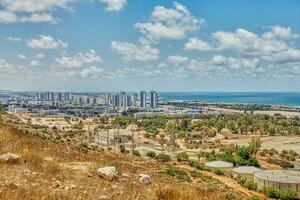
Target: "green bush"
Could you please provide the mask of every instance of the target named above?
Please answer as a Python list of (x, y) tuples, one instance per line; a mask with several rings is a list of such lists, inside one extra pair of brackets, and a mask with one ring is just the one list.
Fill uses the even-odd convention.
[(176, 177), (177, 180), (182, 181), (189, 181), (190, 179), (190, 178), (187, 172), (181, 169), (179, 169), (174, 167), (170, 167), (166, 169), (165, 172), (168, 175), (174, 177)]
[(253, 182), (249, 181), (246, 181), (244, 184), (244, 186), (250, 190), (252, 190), (256, 191), (257, 189), (257, 184)]
[(146, 156), (151, 158), (155, 158), (156, 157), (156, 153), (154, 151), (150, 151), (146, 153)]
[(189, 160), (188, 163), (188, 165), (195, 168), (199, 170), (203, 170), (204, 168), (204, 164), (197, 162), (199, 161), (193, 160)]
[(156, 159), (162, 162), (169, 162), (171, 159), (170, 155), (162, 153), (161, 153), (157, 155), (156, 155), (155, 159)]
[(224, 170), (219, 168), (214, 168), (213, 167), (212, 172), (218, 175), (224, 175)]
[(256, 196), (251, 196), (246, 199), (248, 200), (260, 200), (260, 198)]
[(185, 152), (181, 152), (176, 154), (176, 158), (178, 162), (187, 162), (189, 158), (188, 154)]
[(197, 178), (201, 177), (201, 174), (195, 170), (193, 170), (190, 174), (192, 177)]
[(298, 199), (297, 196), (298, 196), (297, 191), (290, 189), (281, 189), (281, 190), (277, 188), (273, 187), (268, 187), (270, 188), (265, 188), (264, 192), (266, 195), (268, 197), (276, 199), (287, 200), (294, 200)]

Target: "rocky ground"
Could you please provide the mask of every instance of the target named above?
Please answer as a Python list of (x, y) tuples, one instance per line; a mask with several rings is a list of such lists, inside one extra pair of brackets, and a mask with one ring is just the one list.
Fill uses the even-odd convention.
[(182, 200), (187, 199), (191, 200), (196, 199), (245, 199), (245, 194), (233, 190), (216, 180), (205, 175), (201, 175), (195, 179), (191, 177), (190, 181), (181, 182), (163, 173), (166, 168), (174, 163), (163, 164), (146, 158), (138, 158), (134, 159), (128, 155), (117, 154), (113, 152), (100, 150), (94, 151), (83, 151), (65, 144), (57, 143), (34, 136), (24, 131), (10, 127), (2, 127), (0, 131), (0, 199), (6, 200), (35, 199), (116, 199), (124, 200), (143, 199), (170, 199), (174, 200), (178, 199)]

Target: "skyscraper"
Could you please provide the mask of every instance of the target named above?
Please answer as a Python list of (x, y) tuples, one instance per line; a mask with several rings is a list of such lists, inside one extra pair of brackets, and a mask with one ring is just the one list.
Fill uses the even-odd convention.
[(64, 100), (66, 101), (70, 101), (70, 96), (71, 96), (69, 92), (65, 92), (64, 95)]
[(157, 108), (158, 106), (158, 93), (154, 91), (151, 91), (150, 94), (150, 104), (151, 108)]
[(62, 94), (63, 93), (59, 92), (57, 94), (57, 99), (58, 101), (62, 101)]
[(140, 94), (140, 107), (142, 108), (146, 108), (147, 100), (147, 96), (145, 91), (141, 91)]
[(112, 103), (113, 107), (119, 107), (120, 105), (120, 98), (119, 94), (116, 94), (112, 96)]
[(135, 92), (132, 96), (132, 104), (135, 108), (136, 107), (139, 105), (137, 104), (138, 94), (136, 93)]

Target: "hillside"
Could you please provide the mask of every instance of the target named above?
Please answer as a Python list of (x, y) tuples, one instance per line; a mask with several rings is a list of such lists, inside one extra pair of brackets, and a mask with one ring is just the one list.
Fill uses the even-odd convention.
[[(170, 163), (164, 164), (144, 158), (137, 158), (134, 160), (128, 155), (117, 154), (113, 152), (103, 150), (83, 152), (73, 147), (34, 136), (27, 132), (11, 127), (4, 127), (0, 131), (0, 155), (9, 152), (19, 155), (20, 159), (17, 163), (5, 162), (0, 162), (0, 199), (75, 199), (144, 199), (182, 199), (208, 199), (245, 199), (243, 194), (236, 192), (214, 179), (205, 175), (201, 174), (196, 178), (190, 176), (190, 181), (182, 182), (164, 173), (165, 169), (176, 163)], [(111, 181), (101, 177), (97, 173), (97, 168), (107, 166), (115, 166), (119, 174), (117, 179)], [(139, 178), (140, 173), (149, 175), (151, 179), (151, 184), (146, 184), (140, 183)]]

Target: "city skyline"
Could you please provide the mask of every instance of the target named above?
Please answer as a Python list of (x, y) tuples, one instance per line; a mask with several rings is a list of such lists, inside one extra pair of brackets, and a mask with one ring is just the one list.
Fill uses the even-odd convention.
[(279, 1), (280, 0), (226, 1), (215, 0), (187, 1), (183, 0), (173, 1), (164, 1), (154, 0), (145, 2), (130, 0), (87, 0), (75, 1), (71, 0), (41, 1), (36, 5), (34, 0), (16, 0), (14, 1), (0, 1), (0, 70), (0, 90), (29, 91), (63, 91), (86, 92), (135, 91), (150, 90), (161, 91), (299, 91), (300, 77), (300, 2), (295, 0)]

